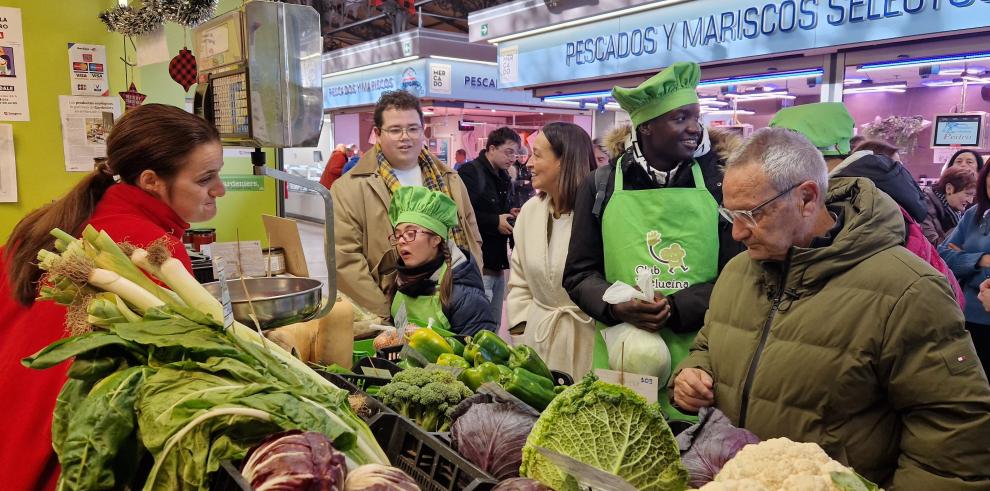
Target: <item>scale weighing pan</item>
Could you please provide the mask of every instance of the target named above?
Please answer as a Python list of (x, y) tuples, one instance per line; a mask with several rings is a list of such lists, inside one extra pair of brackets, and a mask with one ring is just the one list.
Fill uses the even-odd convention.
[[(267, 330), (307, 320), (313, 317), (321, 307), (323, 282), (310, 278), (293, 277), (285, 278), (246, 278), (227, 281), (234, 319), (251, 328), (255, 326), (250, 316), (252, 312), (250, 300), (261, 328)], [(202, 285), (218, 300), (221, 295), (219, 281)]]

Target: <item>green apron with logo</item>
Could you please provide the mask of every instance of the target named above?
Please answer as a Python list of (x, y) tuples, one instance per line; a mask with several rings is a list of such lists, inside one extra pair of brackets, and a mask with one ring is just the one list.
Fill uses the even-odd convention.
[(440, 267), (435, 293), (431, 295), (424, 295), (417, 297), (409, 296), (397, 291), (391, 305), (391, 313), (393, 320), (403, 302), (406, 308), (408, 323), (414, 324), (421, 327), (428, 327), (430, 318), (434, 319), (433, 327), (450, 331), (451, 325), (443, 312), (443, 308), (440, 298), (440, 285), (447, 270), (447, 265), (445, 264)]
[[(635, 286), (638, 271), (646, 269), (653, 273), (654, 287), (665, 295), (669, 295), (689, 286), (713, 281), (717, 275), (719, 243), (718, 236), (718, 204), (707, 189), (698, 163), (694, 162), (691, 168), (695, 186), (686, 188), (666, 188), (643, 190), (624, 190), (621, 164), (616, 166), (614, 190), (602, 217), (602, 230), (606, 281), (613, 283), (619, 281)], [(669, 348), (671, 359), (671, 370), (688, 355), (696, 333), (676, 334), (665, 327), (659, 332)], [(608, 354), (604, 339), (599, 331), (595, 341), (594, 368), (608, 368)], [(691, 418), (670, 406), (665, 385), (659, 396), (664, 412), (672, 418)], [(599, 323), (599, 329), (607, 327)]]

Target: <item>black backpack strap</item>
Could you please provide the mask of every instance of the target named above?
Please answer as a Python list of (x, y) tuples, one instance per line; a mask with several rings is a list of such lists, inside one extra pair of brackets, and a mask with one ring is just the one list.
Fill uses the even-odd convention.
[[(601, 220), (602, 213), (607, 191), (608, 180), (611, 172), (599, 170), (596, 170), (594, 179), (596, 191), (594, 204), (592, 212), (596, 219)], [(617, 160), (615, 165), (621, 165), (621, 163)]]

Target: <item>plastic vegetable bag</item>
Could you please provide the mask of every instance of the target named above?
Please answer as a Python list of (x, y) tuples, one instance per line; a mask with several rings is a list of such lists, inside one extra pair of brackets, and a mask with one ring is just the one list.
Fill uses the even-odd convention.
[[(671, 370), (671, 359), (669, 349), (660, 334), (646, 331), (627, 323), (622, 323), (602, 330), (602, 332), (609, 354), (609, 368), (615, 370), (658, 377), (662, 384), (666, 382)], [(654, 294), (649, 273), (637, 277), (638, 289), (621, 282), (614, 283), (603, 294), (603, 301), (615, 305), (633, 300), (652, 301)]]
[(725, 464), (735, 456), (738, 451), (747, 445), (761, 442), (757, 436), (745, 429), (734, 427), (729, 420), (720, 410), (704, 406), (699, 412), (699, 422), (682, 432), (676, 437), (681, 453), (681, 461), (690, 474), (689, 484), (693, 487), (700, 487), (713, 480)]

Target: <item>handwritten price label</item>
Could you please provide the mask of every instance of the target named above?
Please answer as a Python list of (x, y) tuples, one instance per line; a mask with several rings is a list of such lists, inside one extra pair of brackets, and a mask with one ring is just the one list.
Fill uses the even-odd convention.
[(632, 390), (643, 397), (650, 403), (656, 403), (658, 400), (658, 393), (661, 388), (658, 377), (603, 369), (595, 369), (595, 375), (605, 382), (626, 387)]

